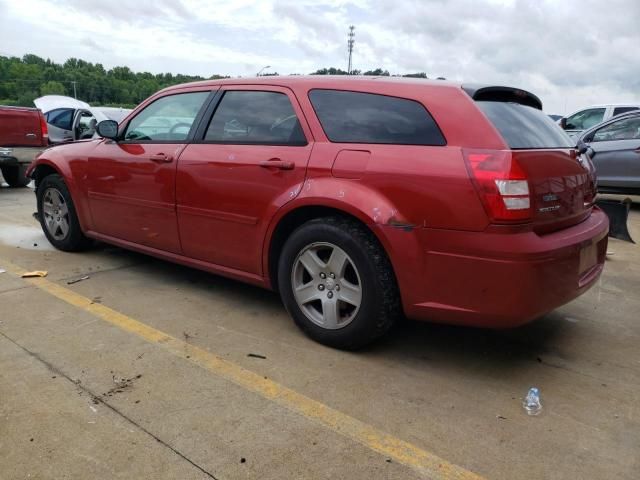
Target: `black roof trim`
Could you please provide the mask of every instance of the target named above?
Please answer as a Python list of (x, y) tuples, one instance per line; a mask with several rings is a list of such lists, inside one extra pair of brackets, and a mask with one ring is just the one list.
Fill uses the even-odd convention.
[(472, 84), (463, 84), (462, 88), (474, 101), (486, 101), (513, 102), (532, 107), (537, 109), (542, 110), (542, 102), (537, 96), (527, 91), (513, 87), (499, 86), (491, 86)]

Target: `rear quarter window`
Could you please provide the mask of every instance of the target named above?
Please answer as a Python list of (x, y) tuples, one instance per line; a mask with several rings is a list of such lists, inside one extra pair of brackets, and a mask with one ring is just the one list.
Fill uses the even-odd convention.
[(551, 119), (541, 111), (535, 108), (516, 103), (491, 101), (479, 101), (475, 103), (490, 121), (494, 125), (510, 148), (517, 149), (573, 148), (576, 143)]
[(395, 97), (366, 93), (346, 91), (316, 89), (309, 92), (309, 97), (325, 133), (331, 142), (346, 143), (390, 144), (409, 145), (445, 145), (446, 141), (435, 121), (423, 105), (416, 101)]

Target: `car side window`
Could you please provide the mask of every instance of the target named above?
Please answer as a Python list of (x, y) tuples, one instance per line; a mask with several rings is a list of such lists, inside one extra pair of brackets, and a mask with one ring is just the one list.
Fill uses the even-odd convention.
[(62, 109), (56, 109), (51, 111), (47, 113), (47, 123), (64, 130), (72, 130), (73, 114), (73, 110), (64, 108)]
[(290, 100), (286, 94), (278, 92), (237, 90), (238, 91), (226, 91), (214, 113), (205, 135), (204, 141), (210, 142), (234, 144), (291, 145), (295, 146), (306, 145), (307, 142)]
[(613, 112), (613, 116), (616, 116), (621, 114), (624, 113), (632, 111), (639, 110), (639, 108), (637, 107), (616, 107)]
[(315, 89), (308, 94), (311, 102), (325, 133), (331, 142), (418, 145), (432, 145), (439, 146), (446, 145), (446, 141), (437, 124), (423, 105), (413, 100), (376, 94), (333, 90)]
[(194, 121), (207, 97), (209, 96), (209, 92), (192, 92), (171, 95), (160, 98), (147, 106), (130, 121), (124, 134), (124, 141), (130, 141), (153, 142), (155, 141), (178, 142), (186, 140), (193, 125)]
[(603, 121), (606, 108), (595, 108), (593, 109), (589, 109), (578, 112), (566, 119), (566, 130), (585, 130), (594, 126)]
[(633, 117), (619, 120), (597, 130), (593, 136), (592, 142), (640, 139), (640, 117)]

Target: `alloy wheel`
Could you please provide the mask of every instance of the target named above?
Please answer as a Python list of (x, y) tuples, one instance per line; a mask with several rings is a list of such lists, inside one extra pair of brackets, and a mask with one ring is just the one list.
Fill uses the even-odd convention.
[(362, 285), (358, 271), (354, 263), (344, 250), (333, 244), (325, 242), (319, 242), (308, 245), (301, 250), (294, 262), (291, 274), (291, 281), (294, 297), (299, 307), (308, 319), (320, 327), (333, 330), (343, 328), (353, 321), (359, 310), (362, 300)]
[(50, 187), (45, 191), (43, 196), (42, 211), (46, 228), (50, 235), (56, 240), (63, 240), (68, 235), (70, 227), (69, 211), (68, 206), (61, 192), (57, 188)]

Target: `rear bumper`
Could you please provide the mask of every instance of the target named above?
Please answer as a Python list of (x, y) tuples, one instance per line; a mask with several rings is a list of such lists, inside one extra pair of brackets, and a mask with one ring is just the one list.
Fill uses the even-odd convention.
[(414, 255), (402, 252), (411, 249), (409, 242), (398, 247), (397, 243), (408, 232), (392, 231), (389, 240), (394, 246), (391, 256), (399, 281), (405, 312), (410, 318), (481, 327), (512, 327), (526, 323), (578, 297), (595, 283), (603, 269), (607, 245), (608, 219), (600, 209), (594, 208), (592, 215), (580, 224), (544, 236), (532, 232), (507, 234), (501, 233), (448, 231), (423, 228), (414, 230), (416, 238), (413, 247), (418, 249)]
[(40, 152), (44, 150), (44, 147), (0, 147), (0, 166), (13, 166), (21, 164), (30, 164)]

